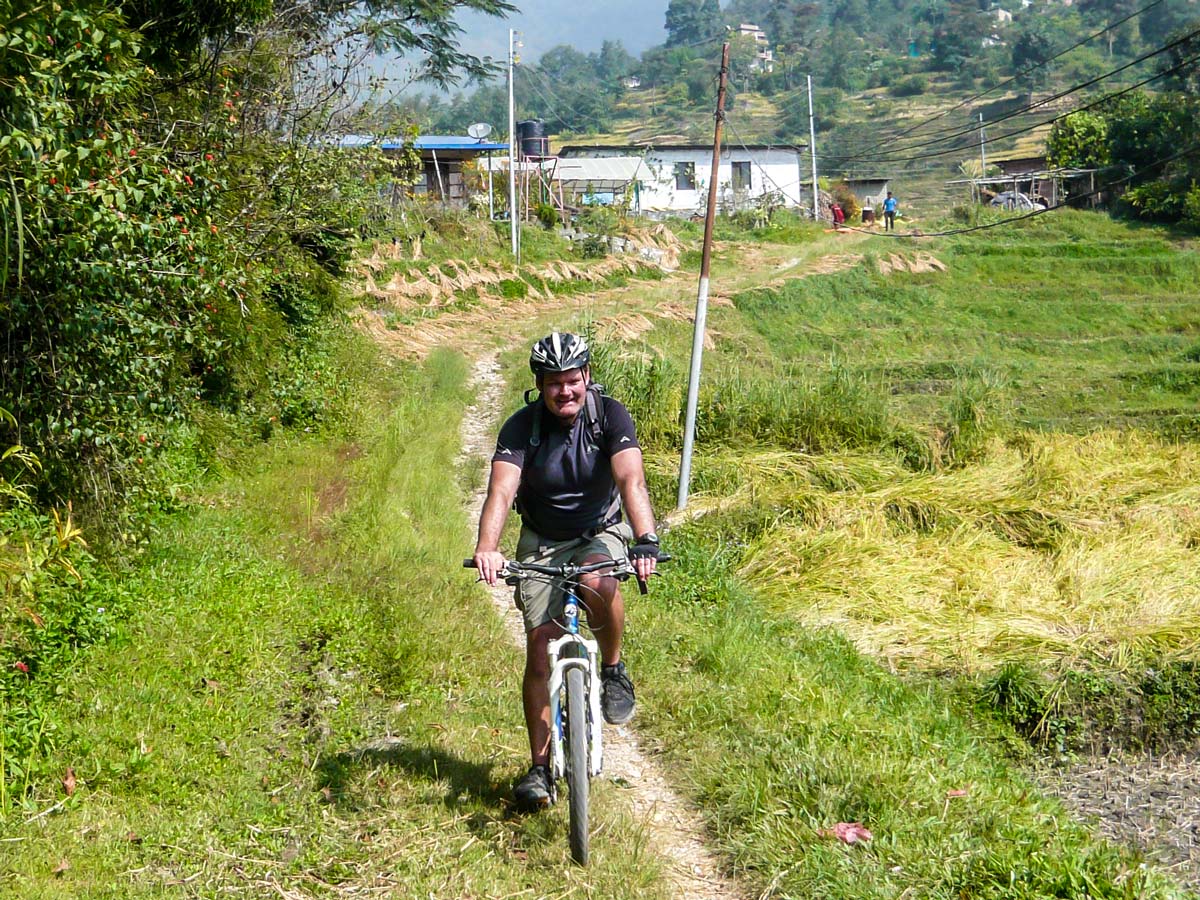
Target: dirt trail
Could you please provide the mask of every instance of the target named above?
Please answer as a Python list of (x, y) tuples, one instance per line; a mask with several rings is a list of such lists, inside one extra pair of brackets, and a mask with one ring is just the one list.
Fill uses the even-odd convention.
[(1161, 756), (1113, 754), (1082, 759), (1062, 768), (1045, 768), (1034, 771), (1035, 778), (1047, 793), (1060, 799), (1081, 820), (1094, 826), (1102, 836), (1114, 842), (1139, 847), (1170, 870), (1186, 888), (1200, 895), (1200, 763), (1193, 752)]
[[(750, 895), (738, 885), (722, 875), (716, 855), (703, 843), (704, 825), (696, 809), (671, 790), (656, 759), (640, 748), (636, 732), (628, 726), (605, 726), (605, 778), (626, 786), (632, 814), (644, 826), (652, 848), (670, 863), (668, 873), (675, 897), (681, 900), (732, 900)], [(477, 359), (471, 381), (477, 403), (468, 409), (462, 425), (462, 457), (467, 459), (490, 456), (498, 424), (495, 411), (501, 408), (502, 384), (495, 352)], [(489, 592), (514, 645), (524, 646), (523, 626), (509, 588), (500, 585)], [(486, 489), (480, 488), (471, 498), (469, 512), (476, 522), (482, 506)]]

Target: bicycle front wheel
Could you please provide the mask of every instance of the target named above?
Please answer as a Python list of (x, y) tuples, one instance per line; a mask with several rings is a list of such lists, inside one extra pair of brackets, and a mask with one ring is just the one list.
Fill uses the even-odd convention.
[(586, 865), (589, 857), (589, 774), (588, 757), (589, 753), (586, 680), (583, 670), (578, 667), (570, 667), (566, 676), (567, 712), (568, 727), (566, 736), (568, 745), (566, 775), (569, 794), (569, 832), (572, 860), (581, 865)]

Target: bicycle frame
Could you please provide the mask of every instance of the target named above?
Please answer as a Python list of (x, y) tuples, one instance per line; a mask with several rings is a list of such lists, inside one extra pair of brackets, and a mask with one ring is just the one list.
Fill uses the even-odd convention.
[(562, 701), (561, 695), (566, 673), (572, 667), (583, 668), (588, 688), (588, 707), (591, 721), (587, 730), (589, 737), (588, 760), (589, 776), (599, 776), (603, 760), (599, 667), (599, 647), (595, 640), (584, 637), (579, 630), (579, 601), (576, 595), (576, 586), (572, 583), (565, 587), (563, 622), (566, 632), (563, 636), (551, 642), (548, 647), (550, 674), (548, 685), (552, 728), (551, 743), (551, 768), (555, 779), (565, 775), (564, 735)]

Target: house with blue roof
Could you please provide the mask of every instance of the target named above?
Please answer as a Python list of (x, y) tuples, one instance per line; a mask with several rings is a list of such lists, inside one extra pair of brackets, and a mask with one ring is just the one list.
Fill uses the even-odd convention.
[[(480, 166), (494, 165), (496, 172), (500, 170), (500, 157), (506, 157), (509, 147), (508, 143), (455, 135), (420, 135), (410, 144), (420, 155), (422, 164), (420, 173), (412, 189), (414, 194), (427, 194), (439, 199), (446, 205), (464, 207), (468, 199), (463, 177), (463, 163), (483, 157), (488, 161)], [(338, 140), (338, 146), (344, 148), (379, 146), (386, 155), (396, 155), (403, 151), (408, 144), (399, 138), (379, 138), (368, 135), (348, 135)]]

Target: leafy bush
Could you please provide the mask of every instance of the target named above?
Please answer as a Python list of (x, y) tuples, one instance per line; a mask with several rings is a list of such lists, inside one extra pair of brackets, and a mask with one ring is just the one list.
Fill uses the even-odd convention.
[(921, 74), (915, 74), (900, 79), (891, 83), (888, 87), (888, 93), (895, 97), (905, 97), (916, 96), (927, 92), (929, 85), (928, 78)]
[(1122, 205), (1130, 209), (1140, 218), (1156, 221), (1175, 221), (1181, 218), (1185, 208), (1186, 196), (1178, 193), (1169, 183), (1161, 181), (1152, 181), (1129, 190), (1122, 196)]
[(540, 203), (536, 208), (536, 217), (545, 229), (554, 229), (560, 222), (558, 209), (552, 204), (548, 203)]
[(830, 191), (834, 199), (841, 207), (848, 221), (861, 215), (861, 206), (856, 195), (847, 183), (842, 180), (833, 185)]

